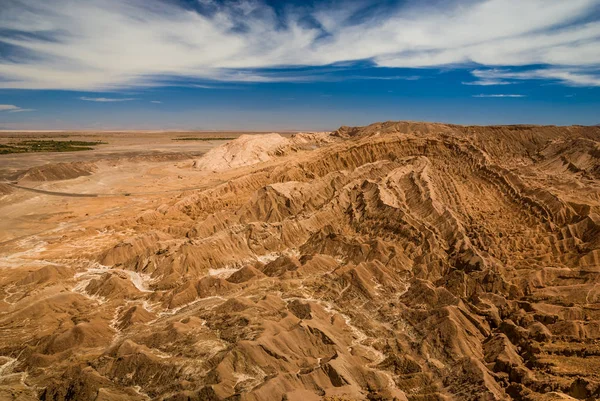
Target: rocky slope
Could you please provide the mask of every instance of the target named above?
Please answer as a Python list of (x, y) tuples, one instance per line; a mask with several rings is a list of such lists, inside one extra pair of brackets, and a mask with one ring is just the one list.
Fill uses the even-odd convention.
[(86, 162), (72, 162), (68, 163), (52, 163), (45, 165), (31, 168), (17, 177), (17, 181), (52, 181), (73, 179), (82, 176), (89, 176), (96, 170), (96, 166), (92, 163)]
[(390, 122), (355, 128), (343, 127), (331, 134), (303, 135), (289, 139), (271, 135), (261, 138), (243, 137), (211, 152), (195, 163), (208, 187), (163, 199), (162, 205), (105, 226), (46, 239), (45, 254), (0, 272), (0, 398), (24, 400), (412, 400), (594, 400), (600, 395), (600, 128), (519, 126), (473, 127), (419, 123)]

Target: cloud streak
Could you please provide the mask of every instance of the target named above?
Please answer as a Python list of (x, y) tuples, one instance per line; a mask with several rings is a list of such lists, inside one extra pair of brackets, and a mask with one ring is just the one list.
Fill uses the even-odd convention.
[(106, 91), (123, 88), (165, 85), (165, 77), (201, 79), (208, 81), (243, 82), (307, 82), (317, 79), (314, 74), (300, 75), (264, 71), (273, 68), (329, 65), (367, 60), (379, 67), (421, 68), (478, 65), (494, 68), (540, 65), (548, 66), (529, 74), (505, 72), (466, 84), (490, 86), (507, 83), (511, 80), (550, 79), (562, 84), (585, 86), (600, 86), (600, 23), (588, 19), (600, 5), (600, 0), (452, 0), (436, 3), (435, 8), (428, 2), (402, 2), (379, 13), (364, 13), (366, 2), (359, 0), (347, 3), (342, 10), (333, 2), (323, 2), (318, 5), (287, 7), (277, 11), (261, 0), (244, 0), (222, 3), (203, 1), (202, 6), (211, 9), (209, 14), (182, 7), (176, 0), (46, 0), (4, 0), (0, 21), (0, 30), (11, 33), (0, 37), (7, 48), (16, 50), (0, 57), (0, 88), (55, 89)]
[(545, 80), (552, 81), (569, 86), (587, 86), (591, 87), (600, 86), (600, 71), (592, 68), (578, 67), (565, 67), (561, 68), (555, 68), (537, 69), (517, 72), (510, 70), (499, 69), (481, 70), (476, 70), (472, 71), (472, 75), (479, 79), (478, 81), (468, 82), (465, 84), (478, 85), (485, 85), (489, 82), (493, 82), (498, 85), (509, 84), (519, 80)]
[(28, 112), (35, 111), (35, 109), (23, 108), (13, 105), (4, 104), (0, 104), (0, 112), (17, 113), (24, 112)]
[(79, 99), (84, 101), (104, 103), (119, 102), (133, 101), (137, 99), (135, 98), (111, 98), (99, 97), (95, 98), (87, 97), (80, 97)]
[(479, 94), (477, 95), (473, 95), (474, 98), (522, 98), (526, 97), (526, 95), (518, 94)]

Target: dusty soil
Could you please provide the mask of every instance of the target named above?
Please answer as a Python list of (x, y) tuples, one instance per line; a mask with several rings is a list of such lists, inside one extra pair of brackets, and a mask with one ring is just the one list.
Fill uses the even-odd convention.
[[(151, 201), (149, 194), (177, 194), (188, 188), (205, 187), (206, 181), (196, 179), (198, 175), (191, 167), (195, 159), (214, 147), (224, 144), (227, 140), (201, 141), (179, 141), (174, 139), (184, 137), (213, 138), (226, 138), (237, 137), (241, 133), (216, 132), (42, 132), (0, 132), (0, 143), (11, 143), (23, 140), (68, 140), (101, 141), (105, 143), (90, 151), (0, 155), (0, 196), (10, 192), (12, 196), (0, 200), (0, 243), (40, 232), (84, 219), (89, 220), (98, 214), (115, 213), (123, 208), (128, 210), (136, 204), (143, 205)], [(72, 204), (74, 195), (87, 195), (86, 200), (80, 199)], [(41, 196), (46, 191), (66, 196)], [(104, 199), (88, 199), (92, 196)], [(35, 192), (22, 188), (33, 188)]]
[(85, 400), (547, 400), (598, 399), (600, 391), (600, 127), (507, 126), (469, 127), (440, 124), (389, 122), (316, 134), (244, 136), (228, 143), (170, 140), (177, 132), (130, 135), (81, 133), (109, 143), (86, 154), (9, 155), (1, 158), (0, 220), (0, 399)]

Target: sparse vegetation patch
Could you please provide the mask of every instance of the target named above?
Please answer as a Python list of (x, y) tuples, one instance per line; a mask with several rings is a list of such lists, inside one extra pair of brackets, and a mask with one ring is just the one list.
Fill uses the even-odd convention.
[(26, 153), (39, 152), (68, 152), (89, 150), (93, 150), (95, 145), (106, 144), (106, 142), (99, 141), (65, 141), (43, 140), (24, 140), (26, 141), (14, 142), (7, 144), (0, 144), (0, 154)]

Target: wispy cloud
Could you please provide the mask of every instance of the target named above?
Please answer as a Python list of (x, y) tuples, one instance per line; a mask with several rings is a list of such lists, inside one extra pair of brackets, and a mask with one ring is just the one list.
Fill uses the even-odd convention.
[(12, 111), (17, 110), (20, 108), (14, 105), (0, 105), (0, 111)]
[(417, 75), (403, 76), (396, 75), (394, 76), (363, 76), (357, 75), (359, 76), (351, 76), (350, 79), (354, 79), (375, 80), (397, 80), (416, 81), (421, 79), (422, 77)]
[(501, 85), (513, 83), (520, 80), (545, 80), (552, 81), (569, 86), (590, 86), (588, 87), (600, 86), (600, 67), (574, 67), (558, 67), (520, 71), (516, 71), (508, 69), (492, 69), (484, 70), (478, 69), (471, 72), (478, 80), (466, 84), (481, 85), (492, 82), (496, 85)]
[(29, 112), (36, 111), (35, 109), (27, 108), (20, 108), (18, 109), (9, 111), (9, 113), (14, 113)]
[(461, 83), (464, 85), (468, 85), (485, 86), (506, 85), (514, 83), (512, 82), (499, 80), (491, 79), (479, 79), (481, 80), (473, 81), (465, 81)]
[(152, 103), (157, 104), (161, 104), (164, 102), (160, 101), (154, 100), (149, 102), (151, 102)]
[(0, 112), (17, 113), (24, 112), (28, 112), (35, 111), (35, 109), (26, 108), (22, 108), (14, 105), (2, 104), (0, 104)]
[(526, 97), (526, 95), (518, 94), (480, 94), (476, 95), (473, 95), (473, 97), (478, 98), (522, 98)]
[(97, 102), (105, 103), (106, 102), (123, 102), (137, 100), (136, 98), (111, 98), (99, 97), (95, 98), (87, 97), (80, 97), (79, 99), (84, 101)]
[(598, 70), (600, 65), (600, 24), (588, 17), (596, 11), (600, 0), (457, 0), (442, 2), (402, 2), (381, 12), (363, 18), (365, 1), (351, 1), (341, 9), (334, 1), (324, 1), (311, 6), (285, 7), (276, 11), (264, 0), (241, 0), (234, 2), (203, 2), (212, 12), (203, 14), (181, 6), (174, 1), (108, 0), (5, 0), (0, 18), (1, 41), (10, 50), (0, 55), (0, 88), (59, 89), (105, 91), (121, 88), (164, 84), (164, 76), (227, 82), (309, 82), (318, 79), (318, 74), (287, 74), (286, 67), (340, 65), (367, 59), (379, 67), (405, 67), (418, 68), (478, 65), (491, 68), (543, 65), (548, 66), (531, 74), (518, 73), (473, 81), (470, 85), (496, 85), (523, 79), (550, 79), (562, 84), (598, 87), (598, 74), (578, 71), (582, 67)]
[[(203, 84), (191, 84), (185, 86), (202, 89), (219, 90), (234, 90), (243, 89), (243, 87), (241, 86), (228, 85), (218, 84), (213, 85)], [(267, 80), (263, 81), (266, 82)]]

